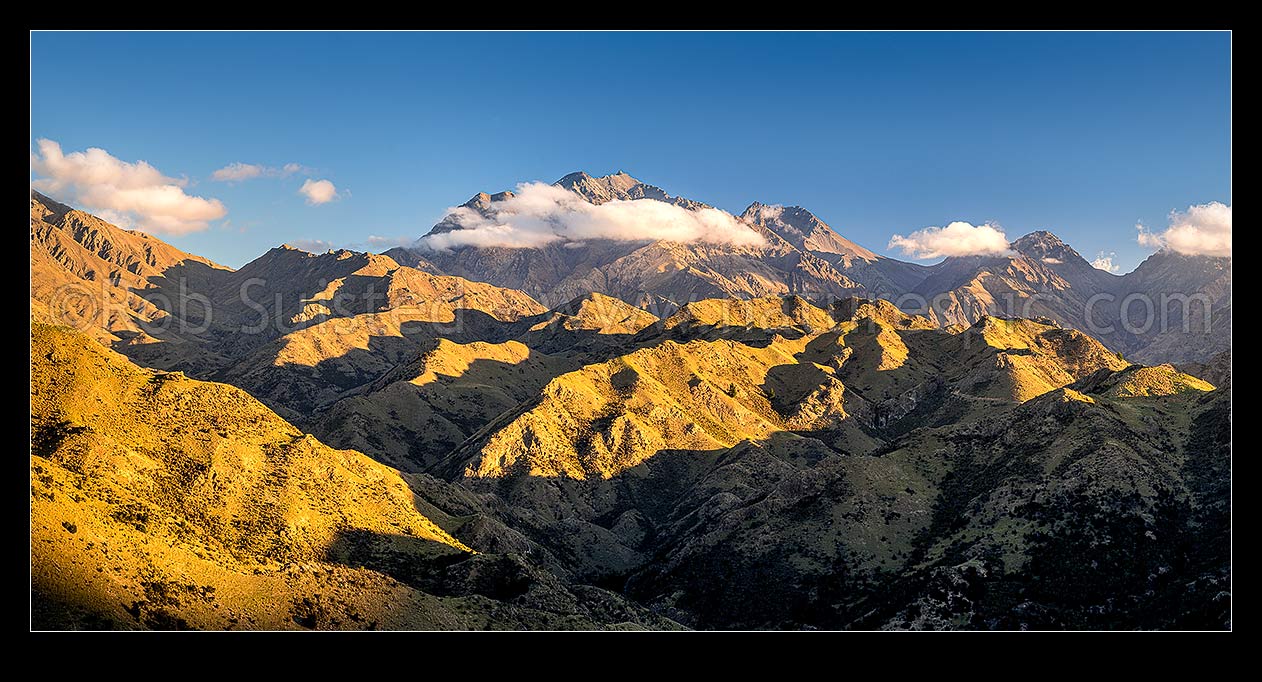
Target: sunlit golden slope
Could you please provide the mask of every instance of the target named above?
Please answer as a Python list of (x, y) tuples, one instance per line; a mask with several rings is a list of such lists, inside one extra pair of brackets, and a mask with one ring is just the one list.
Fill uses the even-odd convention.
[(523, 320), (529, 327), (517, 338), (531, 348), (550, 353), (567, 353), (584, 352), (605, 347), (625, 347), (629, 337), (659, 321), (657, 317), (618, 299), (596, 293), (591, 293), (575, 299), (547, 313)]
[[(357, 595), (355, 572), (324, 563), (325, 555), (347, 531), (371, 532), (414, 542), (431, 556), (458, 556), (470, 551), (415, 510), (410, 491), (395, 472), (355, 452), (333, 450), (293, 428), (239, 389), (142, 370), (79, 334), (60, 328), (35, 326), (32, 339), (33, 565), (35, 590), (53, 600), (89, 605), (121, 625), (171, 625), (176, 618), (198, 627), (269, 627), (292, 626), (290, 600), (314, 591), (307, 573), (329, 574), (330, 600), (345, 601), (345, 625), (354, 627), (353, 611), (380, 620)], [(388, 591), (380, 577), (361, 578)]]
[[(75, 331), (36, 324), (32, 334), (32, 557), (33, 625), (38, 628), (452, 628), (519, 627), (521, 622), (566, 627), (597, 627), (587, 607), (553, 580), (509, 559), (483, 559), (417, 511), (411, 490), (394, 470), (353, 451), (334, 450), (289, 425), (239, 389), (139, 368)], [(516, 580), (522, 587), (489, 596), (477, 583), (506, 570), (516, 575), (490, 578), (493, 583)], [(497, 597), (522, 601), (516, 609), (495, 616)]]
[[(1077, 629), (1225, 628), (1230, 626), (1230, 405), (1225, 393), (1193, 390), (1166, 397), (1119, 397), (1087, 392), (1061, 387), (1015, 407), (996, 405), (985, 420), (915, 431), (878, 455), (790, 459), (782, 453), (792, 441), (743, 445), (724, 452), (698, 479), (675, 487), (676, 495), (656, 508), (670, 510), (654, 527), (656, 542), (640, 550), (653, 559), (629, 579), (627, 593), (700, 628)], [(631, 499), (643, 500), (664, 484), (630, 479)], [(1119, 372), (1100, 370), (1103, 387)]]
[(504, 413), (533, 397), (552, 377), (577, 367), (577, 363), (531, 350), (519, 342), (461, 344), (439, 338), (414, 361), (404, 363), (371, 384), (361, 393), (336, 402), (318, 421), (316, 428), (330, 443), (362, 450), (403, 470), (421, 471), (461, 444), (469, 436)]
[(1177, 370), (1172, 365), (1151, 366), (1132, 365), (1119, 372), (1096, 372), (1074, 384), (1074, 388), (1120, 398), (1138, 397), (1169, 396), (1190, 392), (1199, 392), (1215, 390), (1214, 386), (1208, 382)]
[[(467, 464), (466, 475), (491, 478), (517, 474), (581, 478), (613, 476), (664, 450), (714, 450), (731, 447), (744, 440), (766, 438), (775, 432), (806, 424), (832, 425), (845, 419), (843, 388), (827, 368), (812, 366), (801, 372), (793, 355), (802, 351), (805, 341), (777, 338), (763, 349), (727, 340), (697, 340), (682, 344), (670, 340), (557, 377), (545, 386), (535, 404), (508, 423), (496, 426)], [(868, 447), (872, 442), (855, 429), (853, 447)]]
[[(222, 324), (229, 330), (264, 327), (254, 332), (226, 334), (222, 340), (236, 355), (242, 355), (279, 336), (302, 331), (323, 322), (366, 314), (399, 313), (398, 324), (415, 322), (452, 323), (458, 310), (473, 310), (492, 320), (510, 321), (544, 312), (545, 308), (524, 293), (456, 277), (440, 276), (402, 266), (386, 255), (339, 250), (315, 255), (286, 245), (272, 249), (222, 280), (210, 297)], [(266, 319), (262, 319), (259, 308), (267, 310)]]
[[(662, 451), (714, 451), (783, 431), (808, 432), (844, 452), (867, 452), (894, 434), (900, 421), (925, 426), (940, 418), (954, 420), (1019, 403), (1102, 369), (1120, 369), (1128, 364), (1082, 333), (1032, 321), (985, 318), (966, 333), (953, 334), (933, 328), (926, 319), (905, 315), (885, 301), (844, 300), (826, 311), (795, 297), (746, 301), (703, 301), (689, 305), (664, 322), (662, 333), (701, 335), (682, 344), (673, 340), (638, 338), (646, 347), (557, 377), (544, 386), (539, 396), (509, 419), (501, 419), (450, 457), (439, 469), (482, 479), (518, 475), (583, 478), (613, 476)], [(735, 337), (706, 340), (719, 330), (729, 330)]]
[(548, 327), (560, 327), (570, 331), (594, 331), (606, 335), (634, 334), (658, 320), (656, 316), (617, 299), (597, 293), (591, 293), (577, 298), (547, 314), (544, 320), (532, 326), (530, 332), (536, 332)]
[(959, 390), (969, 396), (1022, 402), (1074, 381), (1100, 369), (1119, 370), (1131, 364), (1091, 337), (1079, 331), (1031, 320), (984, 317), (967, 331), (954, 336), (942, 350), (958, 367), (955, 374)]
[[(224, 363), (215, 350), (202, 347), (197, 338), (181, 335), (169, 311), (181, 309), (181, 300), (187, 293), (205, 291), (230, 270), (201, 257), (186, 253), (148, 234), (121, 229), (97, 217), (68, 207), (32, 190), (30, 210), (31, 244), (30, 250), (32, 319), (75, 327), (104, 343), (149, 348), (153, 366), (215, 367)], [(183, 305), (198, 326), (205, 308), (198, 302), (189, 302)], [(155, 343), (160, 339), (172, 342), (164, 344)], [(182, 290), (176, 280), (185, 282)]]
[(732, 446), (744, 438), (765, 436), (775, 429), (776, 416), (762, 395), (741, 402), (735, 393), (758, 391), (770, 367), (791, 362), (792, 355), (779, 348), (755, 349), (727, 341), (678, 343), (668, 341), (657, 347), (642, 350), (559, 377), (544, 387), (539, 404), (493, 435), (470, 466), (471, 475), (495, 477), (517, 472), (541, 476), (608, 476), (636, 464), (662, 449), (712, 449)]
[(1182, 363), (1176, 366), (1179, 371), (1193, 376), (1219, 387), (1230, 387), (1232, 366), (1231, 350), (1220, 352), (1207, 362)]
[(276, 409), (288, 410), (287, 414), (300, 415), (328, 406), (351, 390), (371, 382), (400, 363), (406, 363), (439, 337), (466, 341), (507, 336), (517, 327), (509, 324), (542, 308), (523, 293), (450, 277), (438, 277), (407, 268), (393, 270), (377, 282), (378, 290), (389, 289), (392, 293), (387, 309), (327, 319), (325, 309), (303, 323), (309, 325), (292, 331), (254, 349), (215, 378), (240, 386)]
[[(499, 416), (534, 398), (553, 377), (582, 367), (583, 361), (628, 352), (635, 334), (658, 320), (650, 314), (611, 297), (591, 293), (542, 315), (525, 318), (505, 329), (521, 332), (516, 339), (497, 343), (482, 341), (460, 343), (443, 337), (419, 342), (412, 350), (398, 351), (379, 336), (377, 346), (364, 356), (364, 366), (376, 359), (382, 359), (375, 371), (384, 372), (376, 380), (354, 389), (312, 420), (312, 429), (334, 445), (359, 449), (404, 470), (418, 471), (428, 467)], [(278, 399), (290, 399), (300, 394), (290, 382), (279, 391)], [(345, 357), (328, 363), (335, 367), (354, 358)], [(389, 362), (397, 363), (386, 372)]]
[(822, 331), (830, 328), (836, 323), (827, 312), (798, 296), (771, 296), (746, 300), (734, 299), (708, 299), (686, 304), (662, 323), (665, 330), (691, 331), (703, 328), (748, 327), (769, 330), (783, 328), (795, 328), (807, 333)]

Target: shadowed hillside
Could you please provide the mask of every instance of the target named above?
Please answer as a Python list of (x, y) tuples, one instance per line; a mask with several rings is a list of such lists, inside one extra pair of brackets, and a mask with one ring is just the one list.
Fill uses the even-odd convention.
[(671, 625), (598, 590), (571, 592), (560, 581), (513, 556), (477, 554), (417, 511), (418, 500), (397, 472), (353, 451), (333, 450), (294, 428), (238, 389), (139, 368), (81, 335), (63, 328), (35, 325), (32, 338), (32, 514), (33, 626), (37, 628), (276, 629), (606, 627), (620, 622)]
[[(1202, 359), (1180, 364), (1135, 365), (1110, 339), (1083, 332), (1070, 313), (1091, 292), (1207, 282), (1229, 314), (1229, 266), (1159, 257), (1124, 279), (1097, 270), (1048, 232), (1019, 239), (1011, 256), (955, 259), (927, 268), (883, 258), (845, 239), (804, 209), (753, 205), (743, 218), (762, 245), (590, 240), (576, 247), (463, 247), (428, 254), (310, 253), (282, 246), (234, 272), (32, 194), (32, 623), (41, 628), (365, 629), (600, 628), (833, 629), (1230, 628), (1230, 359), (1214, 326), (1193, 351), (1171, 334), (1129, 336), (1120, 347)], [(574, 174), (559, 183), (593, 205), (649, 198), (687, 211), (707, 208), (627, 177)], [(949, 293), (949, 313), (910, 314), (885, 299), (848, 296), (870, 284)], [(1001, 292), (1029, 302), (1030, 317), (1014, 317), (996, 303)], [(504, 194), (476, 196), (464, 209), (491, 216)], [(438, 235), (465, 229), (452, 218), (433, 228)]]

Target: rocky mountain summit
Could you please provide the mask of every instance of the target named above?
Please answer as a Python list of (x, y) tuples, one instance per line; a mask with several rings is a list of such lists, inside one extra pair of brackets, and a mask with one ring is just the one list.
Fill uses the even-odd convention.
[[(426, 248), (423, 236), (414, 247), (399, 247), (386, 252), (402, 264), (524, 291), (551, 306), (590, 292), (608, 294), (664, 318), (688, 302), (715, 297), (754, 298), (771, 295), (802, 295), (826, 303), (829, 299), (858, 296), (896, 301), (908, 313), (921, 315), (940, 325), (971, 324), (984, 316), (1046, 317), (1096, 336), (1109, 347), (1150, 362), (1202, 361), (1226, 349), (1230, 333), (1230, 259), (1159, 252), (1131, 273), (1119, 276), (1099, 270), (1052, 233), (1041, 229), (1016, 239), (1008, 255), (951, 257), (929, 267), (886, 257), (852, 242), (805, 208), (753, 202), (736, 218), (766, 242), (757, 246), (645, 239), (595, 239), (558, 242), (531, 248), (468, 245), (439, 249)], [(597, 178), (581, 171), (567, 175), (554, 183), (595, 205), (648, 199), (695, 211), (711, 208), (702, 202), (676, 196), (621, 172)], [(495, 203), (515, 196), (512, 192), (475, 195), (464, 207), (485, 212)], [(458, 231), (462, 226), (450, 215), (434, 227), (430, 234)], [(1124, 317), (1122, 303), (1138, 300)]]
[[(1095, 269), (1050, 232), (1027, 234), (1004, 256), (947, 259), (929, 268), (882, 257), (845, 239), (805, 209), (755, 204), (734, 220), (764, 238), (761, 244), (593, 239), (526, 248), (488, 247), (313, 254), (282, 245), (235, 271), (32, 194), (31, 315), (32, 614), (37, 628), (372, 629), (664, 629), (1218, 629), (1231, 627), (1231, 391), (1229, 261), (1159, 253), (1122, 278)], [(621, 174), (565, 176), (557, 185), (594, 206), (652, 199), (683, 213), (707, 208)], [(1179, 331), (1139, 331), (1119, 299), (1197, 286), (1213, 315), (1204, 326), (1198, 308), (1180, 308)], [(877, 287), (939, 295), (945, 305), (920, 311), (866, 292)], [(1118, 298), (1085, 321), (1075, 307), (1104, 292)], [(464, 208), (494, 214), (503, 194), (478, 194)], [(1006, 293), (1019, 303), (1019, 315), (1000, 309)], [(452, 220), (435, 232), (468, 229)]]

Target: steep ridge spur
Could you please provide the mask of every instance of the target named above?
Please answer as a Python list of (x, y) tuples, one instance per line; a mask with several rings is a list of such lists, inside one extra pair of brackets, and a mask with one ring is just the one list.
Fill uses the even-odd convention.
[(552, 576), (509, 556), (478, 555), (417, 510), (417, 498), (397, 472), (353, 451), (331, 449), (288, 424), (239, 389), (139, 368), (73, 330), (36, 324), (32, 335), (32, 564), (33, 626), (40, 628), (372, 629), (377, 628), (611, 627), (623, 621), (669, 627), (669, 623), (600, 590), (571, 591)]
[(542, 313), (544, 309), (526, 294), (454, 277), (440, 276), (400, 265), (387, 256), (341, 250), (316, 255), (287, 246), (276, 247), (226, 277), (211, 295), (224, 332), (222, 341), (236, 357), (252, 351), (276, 338), (310, 329), (330, 320), (385, 313), (397, 318), (396, 324), (411, 323), (453, 324), (456, 310), (473, 310), (500, 321), (512, 321), (523, 315)]
[(471, 340), (504, 340), (517, 334), (509, 323), (546, 312), (544, 308), (524, 293), (400, 266), (388, 257), (341, 250), (316, 255), (286, 246), (275, 248), (235, 272), (183, 252), (151, 236), (125, 230), (32, 192), (31, 298), (32, 320), (69, 325), (82, 330), (142, 365), (183, 371), (194, 377), (224, 381), (243, 387), (290, 418), (297, 418), (376, 378), (437, 337)]
[[(558, 376), (536, 398), (467, 441), (430, 471), (501, 499), (517, 511), (513, 525), (540, 542), (588, 580), (622, 586), (683, 622), (704, 627), (793, 627), (840, 623), (816, 613), (797, 621), (774, 609), (774, 600), (834, 573), (865, 576), (858, 594), (871, 594), (887, 571), (916, 569), (908, 563), (940, 498), (944, 477), (953, 467), (949, 434), (982, 428), (986, 439), (999, 438), (988, 425), (1020, 419), (1007, 413), (1066, 384), (1124, 369), (1129, 365), (1086, 335), (1040, 322), (988, 318), (955, 335), (905, 315), (884, 301), (852, 301), (831, 311), (801, 309), (803, 301), (767, 299), (751, 314), (786, 323), (748, 345), (738, 340), (754, 302), (731, 301), (733, 326), (714, 323), (693, 328), (703, 335), (722, 329), (735, 337), (678, 341), (666, 338), (621, 357)], [(769, 570), (787, 581), (775, 588), (761, 581), (709, 598), (697, 592), (702, 570), (678, 573), (659, 557), (677, 550), (719, 552), (721, 566), (735, 560), (726, 548), (747, 546), (725, 531), (717, 546), (705, 529), (711, 522), (752, 532), (762, 557), (730, 580), (740, 583)], [(808, 523), (834, 519), (829, 531), (776, 533), (808, 499), (821, 506)], [(684, 318), (718, 321), (716, 300), (684, 311), (661, 326), (685, 329)], [(1198, 392), (1212, 388), (1189, 377), (1150, 385), (1184, 385)], [(823, 315), (837, 322), (821, 331), (799, 323)], [(847, 546), (849, 554), (813, 554), (832, 542)], [(890, 456), (907, 448), (904, 442), (934, 444), (909, 455)], [(718, 603), (751, 604), (744, 613)], [(663, 603), (657, 592), (677, 595)], [(1168, 433), (1180, 434), (1177, 421)]]
[[(925, 320), (904, 314), (887, 302), (849, 299), (826, 311), (798, 298), (743, 300), (717, 299), (690, 304), (639, 338), (641, 349), (559, 376), (546, 383), (531, 406), (481, 441), (465, 443), (466, 476), (497, 478), (514, 471), (535, 476), (611, 477), (666, 449), (711, 450), (731, 447), (743, 440), (762, 440), (777, 431), (820, 432), (824, 423), (846, 428), (828, 438), (849, 450), (860, 452), (879, 446), (882, 436), (896, 432), (900, 421), (915, 413), (917, 424), (944, 413), (957, 419), (978, 410), (977, 401), (995, 401), (1014, 405), (1100, 370), (1119, 370), (1129, 364), (1082, 333), (1035, 321), (987, 318), (957, 335), (936, 329)], [(459, 468), (461, 454), (446, 463)]]
[(332, 443), (364, 450), (404, 470), (421, 472), (476, 432), (535, 396), (553, 377), (582, 367), (584, 363), (618, 355), (640, 342), (636, 336), (657, 322), (656, 318), (619, 300), (591, 293), (546, 313), (524, 318), (502, 330), (495, 338), (516, 337), (502, 341), (469, 341), (439, 338), (417, 351), (414, 360), (400, 362), (370, 383), (343, 396), (312, 420), (312, 428)]
[[(512, 328), (508, 323), (545, 312), (542, 306), (521, 292), (400, 267), (387, 257), (343, 252), (315, 256), (298, 251), (285, 259), (303, 261), (366, 259), (368, 263), (314, 295), (306, 295), (298, 324), (295, 316), (236, 346), (237, 363), (214, 377), (245, 388), (274, 408), (292, 415), (302, 415), (329, 405), (350, 390), (366, 385), (441, 337), (459, 340), (501, 340)], [(299, 328), (281, 334), (289, 324), (297, 324)], [(337, 296), (351, 303), (334, 303)], [(353, 285), (358, 294), (345, 291)]]
[(750, 628), (1032, 629), (1217, 628), (1230, 627), (1229, 399), (1223, 390), (1140, 397), (1110, 396), (1060, 388), (982, 420), (912, 432), (886, 452), (866, 456), (828, 457), (806, 467), (783, 442), (752, 443), (728, 452), (681, 495), (656, 526), (650, 561), (627, 575), (626, 593), (695, 627)]
[[(185, 338), (103, 335), (120, 353), (238, 384), (319, 437), (318, 442), (235, 388), (140, 369), (77, 334), (36, 326), (32, 354), (33, 567), (38, 570), (37, 620), (52, 627), (668, 627), (674, 621), (701, 628), (1230, 627), (1230, 392), (1211, 379), (1230, 375), (1230, 360), (1140, 367), (1054, 316), (1015, 320), (976, 306), (977, 321), (943, 327), (880, 300), (773, 295), (691, 300), (661, 319), (614, 297), (588, 292), (549, 310), (522, 293), (411, 268), (381, 256), (344, 251), (318, 255), (281, 248), (237, 272), (206, 266), (201, 292), (227, 306), (218, 323)], [(1049, 236), (1021, 241), (1002, 267), (1050, 290), (1087, 276)], [(33, 234), (48, 206), (33, 197), (32, 317), (46, 314), (56, 282), (82, 277)], [(764, 229), (781, 241), (832, 249), (840, 267), (854, 267), (866, 257), (787, 209), (795, 234), (764, 212)], [(276, 325), (246, 340), (227, 331), (258, 312), (229, 300), (255, 278), (267, 281), (252, 290)], [(186, 259), (178, 254), (152, 258), (163, 270), (136, 284), (161, 292)], [(628, 180), (594, 182), (584, 192), (620, 197), (651, 191)], [(162, 315), (143, 311), (116, 323), (139, 324)], [(130, 234), (101, 222), (99, 235)], [(1084, 556), (1106, 568), (1083, 573)]]
[[(182, 251), (150, 235), (118, 228), (95, 216), (73, 209), (31, 190), (31, 306), (33, 320), (76, 326), (100, 341), (143, 357), (150, 366), (196, 368), (209, 371), (225, 363), (222, 357), (204, 345), (204, 338), (184, 330), (203, 328), (207, 305), (193, 296), (204, 291), (230, 270), (205, 259)], [(192, 324), (182, 325), (178, 320), (186, 319)]]

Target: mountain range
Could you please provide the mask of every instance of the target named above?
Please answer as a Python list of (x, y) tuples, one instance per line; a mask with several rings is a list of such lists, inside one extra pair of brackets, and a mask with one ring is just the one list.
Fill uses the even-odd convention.
[[(589, 292), (604, 293), (665, 317), (687, 301), (718, 297), (752, 297), (793, 294), (814, 298), (860, 296), (897, 301), (905, 311), (923, 315), (940, 325), (973, 323), (984, 315), (1046, 317), (1093, 334), (1109, 347), (1147, 361), (1203, 361), (1227, 349), (1230, 332), (1230, 258), (1158, 252), (1133, 271), (1121, 277), (1092, 267), (1079, 253), (1048, 231), (1033, 232), (1012, 242), (1010, 255), (950, 257), (929, 267), (881, 256), (847, 239), (805, 208), (766, 205), (754, 202), (738, 217), (766, 241), (756, 246), (624, 239), (553, 242), (542, 248), (459, 246), (449, 248), (399, 247), (386, 252), (399, 263), (524, 291), (552, 306)], [(578, 171), (554, 183), (595, 204), (643, 199), (666, 202), (694, 211), (708, 206), (641, 182), (623, 173), (598, 178)], [(484, 213), (513, 196), (512, 191), (493, 194), (479, 193), (462, 207)], [(458, 231), (462, 226), (449, 217), (434, 227), (430, 234)], [(1127, 325), (1123, 325), (1122, 303), (1132, 297)]]
[[(843, 237), (804, 208), (752, 204), (734, 223), (760, 237), (753, 242), (569, 237), (529, 247), (459, 243), (469, 216), (500, 217), (513, 193), (478, 194), (427, 234), (449, 236), (378, 254), (339, 250), (317, 255), (282, 245), (235, 271), (31, 192), (32, 619), (36, 628), (502, 628), (935, 629), (1230, 628), (1230, 260), (1158, 252), (1125, 277), (1098, 271), (1052, 234), (1038, 231), (1013, 242), (1011, 256), (952, 258), (928, 267), (879, 256)], [(710, 208), (627, 176), (574, 173), (555, 184), (585, 206), (651, 200), (690, 215)], [(1210, 304), (1210, 319), (1182, 307), (1151, 328), (1121, 301), (1196, 295)]]

